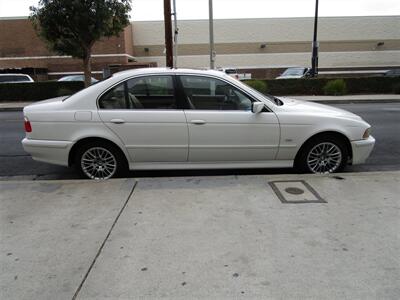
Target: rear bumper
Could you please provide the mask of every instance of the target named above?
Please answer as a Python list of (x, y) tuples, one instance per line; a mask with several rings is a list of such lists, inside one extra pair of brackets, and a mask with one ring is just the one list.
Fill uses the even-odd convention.
[(369, 138), (364, 140), (352, 141), (351, 143), (353, 155), (352, 163), (353, 165), (357, 164), (361, 164), (364, 163), (369, 156), (373, 149), (375, 144), (375, 140), (371, 135)]
[(69, 152), (71, 148), (73, 143), (69, 141), (40, 140), (34, 140), (26, 138), (22, 139), (22, 144), (25, 151), (31, 155), (33, 159), (39, 161), (54, 164), (65, 166), (68, 166), (68, 160)]

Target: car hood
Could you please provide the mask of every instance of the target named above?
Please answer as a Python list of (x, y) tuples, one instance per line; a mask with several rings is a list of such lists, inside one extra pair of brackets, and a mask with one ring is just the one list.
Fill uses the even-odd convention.
[(309, 101), (299, 100), (291, 98), (285, 97), (278, 97), (284, 104), (283, 108), (287, 111), (291, 111), (299, 113), (300, 112), (315, 114), (324, 115), (328, 115), (341, 117), (359, 120), (363, 119), (361, 117), (355, 114), (345, 110), (327, 105), (317, 103)]

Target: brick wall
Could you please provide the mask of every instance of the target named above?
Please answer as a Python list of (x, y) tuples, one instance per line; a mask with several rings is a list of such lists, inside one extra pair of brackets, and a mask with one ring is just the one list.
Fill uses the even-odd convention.
[[(0, 69), (11, 68), (22, 68), (26, 67), (39, 68), (47, 68), (49, 73), (60, 72), (71, 72), (82, 71), (82, 64), (81, 60), (65, 57), (60, 57), (59, 54), (49, 51), (44, 41), (38, 37), (30, 21), (26, 18), (0, 19)], [(133, 55), (132, 25), (128, 25), (119, 36), (104, 38), (95, 44), (93, 48), (92, 71), (101, 71), (110, 64), (127, 64), (129, 60), (128, 58)], [(49, 76), (52, 77), (61, 77), (59, 76)]]

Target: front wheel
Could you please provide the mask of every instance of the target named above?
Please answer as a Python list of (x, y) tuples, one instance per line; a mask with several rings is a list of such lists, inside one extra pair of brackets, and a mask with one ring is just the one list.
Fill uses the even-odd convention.
[(97, 142), (93, 142), (84, 145), (80, 147), (76, 154), (75, 160), (75, 164), (82, 175), (88, 178), (98, 180), (105, 180), (113, 177), (120, 174), (124, 168), (124, 161), (119, 151), (113, 146), (106, 143)]
[(332, 173), (340, 171), (344, 168), (347, 162), (348, 156), (347, 148), (341, 140), (333, 138), (321, 138), (310, 142), (302, 149), (297, 160), (296, 164), (300, 171), (310, 173), (317, 173), (321, 174), (328, 173)]

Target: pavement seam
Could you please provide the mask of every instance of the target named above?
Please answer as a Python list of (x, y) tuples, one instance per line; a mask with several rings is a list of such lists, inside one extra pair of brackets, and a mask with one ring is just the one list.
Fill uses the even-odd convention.
[(121, 209), (112, 224), (106, 236), (96, 254), (86, 273), (77, 289), (72, 298), (72, 300), (73, 300), (77, 299), (78, 295), (96, 262), (102, 251), (107, 241), (110, 236), (112, 231), (119, 219), (119, 218), (126, 207), (133, 194), (138, 182), (136, 180), (130, 192)]

